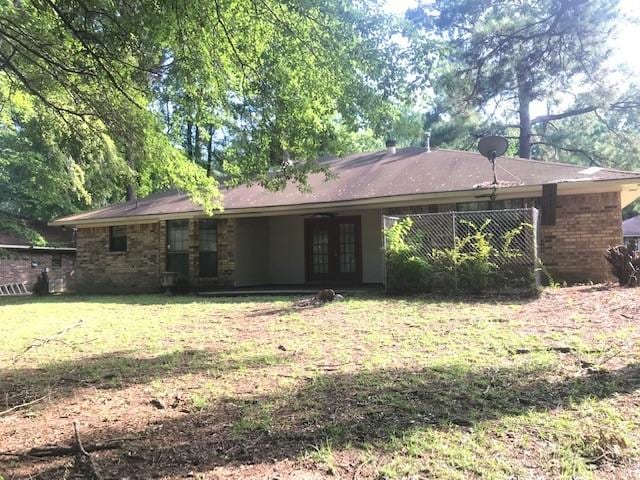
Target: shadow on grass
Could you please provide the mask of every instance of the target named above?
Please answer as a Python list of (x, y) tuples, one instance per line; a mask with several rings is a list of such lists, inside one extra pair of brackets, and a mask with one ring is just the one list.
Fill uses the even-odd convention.
[(78, 389), (89, 386), (104, 389), (115, 389), (134, 384), (145, 384), (159, 379), (191, 373), (205, 372), (213, 377), (217, 375), (243, 369), (256, 369), (288, 361), (287, 354), (282, 352), (271, 355), (257, 355), (239, 358), (234, 358), (234, 352), (218, 352), (206, 350), (183, 350), (150, 357), (139, 357), (135, 351), (110, 352), (103, 354), (74, 360), (54, 362), (40, 368), (8, 368), (0, 371), (0, 393), (2, 397), (11, 399), (6, 406), (10, 407), (40, 397), (52, 388), (56, 398), (72, 395)]
[(297, 297), (282, 296), (218, 297), (203, 297), (195, 295), (180, 295), (170, 296), (162, 294), (96, 295), (66, 294), (61, 295), (37, 296), (3, 297), (0, 301), (0, 306), (44, 304), (58, 304), (73, 303), (104, 304), (143, 305), (154, 305), (191, 304), (195, 303), (204, 304), (240, 304), (261, 302), (290, 301)]
[[(15, 305), (52, 304), (79, 303), (98, 304), (118, 304), (136, 306), (156, 305), (209, 304), (241, 304), (286, 302), (291, 305), (280, 309), (274, 309), (274, 312), (295, 309), (295, 305), (308, 299), (314, 295), (310, 293), (305, 295), (267, 295), (216, 297), (205, 297), (192, 294), (169, 296), (162, 294), (98, 295), (64, 294), (41, 297), (35, 296), (7, 297), (0, 299), (0, 307)], [(528, 295), (458, 295), (428, 294), (404, 296), (387, 295), (381, 290), (358, 292), (347, 292), (343, 294), (347, 300), (353, 300), (377, 302), (382, 300), (392, 302), (397, 301), (421, 304), (445, 303), (462, 304), (525, 304), (536, 300), (538, 296)]]
[[(98, 455), (98, 464), (110, 477), (147, 478), (157, 476), (186, 475), (190, 472), (205, 472), (217, 466), (249, 465), (254, 463), (295, 458), (314, 446), (328, 444), (337, 450), (350, 446), (390, 449), (390, 440), (418, 430), (466, 429), (483, 421), (538, 411), (550, 411), (590, 398), (605, 398), (634, 391), (640, 388), (640, 364), (630, 364), (620, 370), (599, 374), (549, 379), (549, 372), (542, 369), (468, 369), (457, 365), (416, 371), (392, 370), (326, 374), (307, 380), (297, 387), (271, 395), (235, 396), (213, 399), (206, 408), (155, 424), (136, 432), (105, 428), (86, 435), (85, 443), (119, 437), (140, 437), (124, 449)], [(35, 464), (34, 469), (42, 469), (41, 478), (60, 478), (62, 470)]]

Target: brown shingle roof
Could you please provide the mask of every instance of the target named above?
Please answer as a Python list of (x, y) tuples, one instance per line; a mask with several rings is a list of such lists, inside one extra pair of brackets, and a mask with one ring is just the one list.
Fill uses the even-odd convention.
[[(59, 246), (72, 247), (75, 242), (73, 231), (69, 229), (63, 229), (62, 227), (48, 226), (45, 222), (39, 221), (31, 221), (5, 213), (0, 213), (0, 220), (4, 217), (25, 227), (35, 231), (41, 235), (48, 244)], [(4, 230), (0, 224), (0, 245), (25, 246), (31, 246), (30, 242), (10, 230)]]
[[(319, 204), (331, 202), (353, 202), (375, 198), (406, 196), (416, 194), (437, 193), (473, 190), (493, 179), (490, 163), (478, 153), (438, 149), (428, 152), (422, 148), (404, 148), (393, 154), (382, 152), (358, 154), (320, 161), (337, 176), (327, 181), (324, 174), (313, 174), (309, 176), (310, 192), (301, 192), (296, 185), (288, 185), (281, 191), (269, 191), (258, 185), (237, 187), (223, 192), (225, 210), (234, 210)], [(640, 173), (628, 172), (609, 169), (588, 169), (582, 166), (513, 158), (498, 158), (497, 163), (497, 178), (505, 184), (523, 186), (536, 186), (548, 183), (635, 179), (640, 182)], [(77, 221), (161, 214), (193, 213), (201, 211), (200, 207), (192, 203), (186, 194), (177, 192), (167, 192), (134, 202), (119, 204), (57, 220), (56, 223), (73, 223)]]

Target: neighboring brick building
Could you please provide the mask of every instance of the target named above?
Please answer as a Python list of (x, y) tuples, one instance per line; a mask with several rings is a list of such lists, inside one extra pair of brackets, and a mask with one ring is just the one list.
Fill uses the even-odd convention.
[(90, 291), (158, 291), (163, 271), (174, 271), (197, 288), (264, 285), (310, 285), (378, 284), (384, 281), (382, 242), (382, 213), (429, 213), (450, 210), (476, 210), (540, 206), (542, 219), (539, 233), (540, 253), (546, 268), (555, 281), (598, 282), (610, 278), (603, 256), (606, 247), (622, 243), (621, 209), (640, 196), (640, 173), (510, 158), (498, 158), (498, 186), (486, 183), (494, 177), (488, 161), (476, 153), (411, 148), (324, 160), (322, 164), (336, 175), (328, 181), (322, 173), (309, 176), (310, 191), (301, 191), (293, 184), (278, 192), (268, 191), (257, 185), (224, 190), (224, 210), (210, 218), (183, 193), (173, 191), (56, 220), (53, 224), (77, 227), (77, 274), (79, 288)]
[(73, 289), (75, 274), (75, 255), (76, 251), (73, 245), (73, 231), (69, 229), (62, 229), (58, 227), (48, 227), (41, 223), (12, 218), (13, 222), (18, 222), (38, 233), (47, 241), (55, 245), (47, 247), (30, 245), (24, 238), (18, 236), (13, 232), (6, 232), (0, 231), (0, 285), (22, 283), (31, 291), (39, 275), (47, 268), (48, 272), (51, 292), (63, 292)]
[(75, 274), (75, 248), (20, 247), (0, 245), (0, 285), (19, 283), (25, 283), (31, 292), (38, 276), (47, 268), (51, 292), (63, 292), (73, 290)]

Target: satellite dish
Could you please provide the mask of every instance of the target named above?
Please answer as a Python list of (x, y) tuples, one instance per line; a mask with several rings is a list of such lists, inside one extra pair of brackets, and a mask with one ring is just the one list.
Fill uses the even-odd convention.
[(508, 142), (506, 138), (499, 136), (489, 136), (481, 138), (478, 142), (478, 151), (491, 162), (493, 177), (493, 182), (492, 184), (493, 188), (492, 192), (488, 197), (493, 201), (495, 200), (498, 183), (496, 171), (496, 158), (504, 154), (508, 147)]
[(478, 149), (481, 154), (488, 159), (493, 162), (495, 158), (500, 156), (504, 154), (508, 147), (508, 142), (506, 138), (499, 136), (488, 136), (480, 139), (478, 143)]

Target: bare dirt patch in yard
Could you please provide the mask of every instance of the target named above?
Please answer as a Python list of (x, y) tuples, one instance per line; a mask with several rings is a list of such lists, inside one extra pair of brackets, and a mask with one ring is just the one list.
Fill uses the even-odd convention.
[[(189, 297), (63, 297), (31, 301), (9, 301), (0, 305), (0, 393), (6, 408), (47, 396), (33, 405), (0, 416), (0, 474), (7, 478), (69, 478), (74, 457), (29, 457), (29, 449), (72, 444), (72, 421), (78, 420), (85, 447), (118, 440), (117, 447), (91, 453), (104, 478), (282, 478), (559, 478), (636, 478), (640, 476), (640, 349), (640, 318), (636, 291), (605, 286), (587, 286), (545, 291), (539, 299), (485, 298), (392, 298), (365, 296), (313, 308), (301, 308), (287, 298), (201, 299)], [(51, 335), (80, 320), (84, 321), (57, 341), (23, 352), (35, 339)]]

